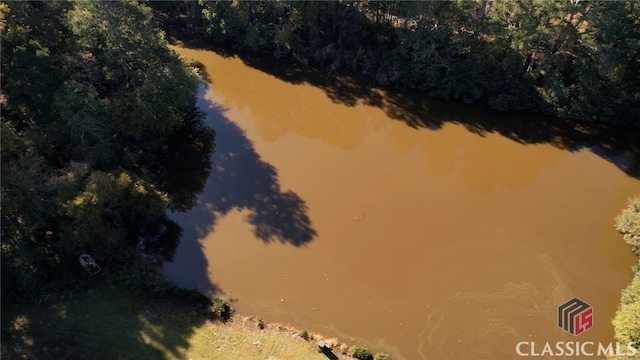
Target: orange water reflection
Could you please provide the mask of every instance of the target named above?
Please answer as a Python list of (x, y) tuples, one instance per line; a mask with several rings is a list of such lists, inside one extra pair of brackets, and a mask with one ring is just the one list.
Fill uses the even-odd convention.
[[(573, 153), (543, 144), (526, 146), (496, 134), (477, 135), (451, 122), (436, 130), (414, 129), (388, 117), (388, 111), (361, 103), (349, 106), (331, 101), (322, 90), (306, 84), (290, 84), (244, 65), (238, 58), (223, 58), (211, 52), (180, 49), (180, 53), (205, 65), (212, 84), (202, 95), (202, 104), (209, 107), (210, 121), (217, 131), (217, 148), (213, 163), (231, 164), (240, 141), (252, 150), (237, 158), (233, 177), (212, 176), (196, 210), (177, 217), (182, 226), (202, 229), (188, 234), (168, 270), (183, 285), (208, 289), (203, 283), (216, 284), (232, 298), (240, 312), (351, 340), (355, 338), (373, 350), (390, 353), (394, 359), (515, 359), (514, 345), (519, 341), (550, 342), (575, 339), (555, 326), (555, 308), (576, 295), (594, 307), (595, 327), (579, 337), (581, 341), (611, 341), (613, 332), (609, 319), (613, 316), (623, 287), (630, 281), (633, 255), (613, 228), (612, 219), (640, 184), (587, 149)], [(292, 241), (266, 242), (256, 230), (266, 222), (254, 222), (256, 208), (265, 209), (248, 200), (241, 203), (231, 197), (227, 208), (213, 202), (226, 192), (244, 189), (267, 202), (288, 194), (297, 208), (290, 218), (308, 217), (303, 245)], [(252, 185), (261, 168), (271, 169), (269, 186), (276, 196), (265, 196)], [(439, 109), (429, 102), (433, 111), (461, 116), (472, 109)]]

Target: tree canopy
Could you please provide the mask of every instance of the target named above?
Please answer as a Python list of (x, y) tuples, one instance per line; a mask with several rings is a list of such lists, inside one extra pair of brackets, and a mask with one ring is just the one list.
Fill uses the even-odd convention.
[(170, 8), (190, 15), (190, 23), (203, 31), (211, 42), (238, 52), (326, 67), (330, 71), (345, 71), (367, 75), (382, 84), (405, 89), (415, 89), (435, 97), (456, 101), (485, 103), (498, 110), (531, 110), (586, 122), (640, 125), (637, 114), (640, 110), (640, 92), (636, 90), (640, 79), (640, 3), (631, 0), (617, 2), (568, 0), (560, 1), (528, 0), (382, 1), (307, 2), (303, 1), (251, 2), (201, 0), (197, 3), (151, 4), (165, 11)]
[[(623, 343), (635, 342), (635, 348), (640, 348), (640, 262), (634, 268), (634, 276), (632, 282), (622, 292), (620, 305), (612, 322), (614, 327), (615, 335), (616, 339)], [(640, 256), (640, 195), (629, 199), (626, 208), (622, 210), (615, 220), (616, 229), (622, 234), (626, 243), (630, 245), (633, 251), (636, 255)]]
[[(203, 125), (201, 112), (194, 108), (199, 80), (197, 73), (166, 46), (164, 35), (152, 20), (150, 8), (135, 1), (111, 2), (80, 1), (76, 2), (23, 2), (1, 3), (2, 51), (1, 65), (3, 86), (0, 98), (2, 109), (2, 222), (2, 290), (5, 298), (49, 296), (53, 292), (70, 290), (80, 282), (78, 255), (88, 252), (109, 272), (132, 271), (133, 264), (171, 260), (179, 240), (180, 228), (165, 215), (166, 209), (185, 210), (193, 205), (211, 167), (210, 155), (213, 150), (213, 131)], [(177, 186), (174, 181), (186, 177), (192, 180)], [(143, 272), (154, 268), (141, 266)], [(184, 164), (193, 164), (193, 171)], [(176, 155), (182, 156), (177, 165)]]

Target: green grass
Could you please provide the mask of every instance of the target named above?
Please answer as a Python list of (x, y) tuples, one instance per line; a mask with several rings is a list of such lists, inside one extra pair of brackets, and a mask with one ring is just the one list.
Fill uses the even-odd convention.
[(77, 299), (45, 305), (5, 305), (2, 309), (2, 359), (207, 359), (310, 359), (327, 359), (323, 355), (315, 351), (313, 343), (300, 338), (294, 330), (286, 330), (270, 324), (263, 330), (259, 329), (256, 321), (238, 316), (226, 324), (212, 320), (210, 315), (199, 306), (170, 298), (158, 298), (141, 295), (116, 287), (105, 287), (93, 291)]

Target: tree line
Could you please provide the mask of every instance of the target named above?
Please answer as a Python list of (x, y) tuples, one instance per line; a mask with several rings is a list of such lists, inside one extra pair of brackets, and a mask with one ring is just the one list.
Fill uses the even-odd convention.
[(167, 47), (164, 35), (152, 19), (150, 8), (135, 1), (109, 2), (58, 2), (13, 2), (0, 4), (2, 41), (1, 64), (3, 86), (0, 98), (2, 112), (1, 195), (1, 255), (3, 300), (32, 299), (53, 299), (68, 295), (91, 281), (78, 262), (79, 254), (89, 253), (111, 277), (135, 287), (154, 287), (164, 282), (158, 264), (172, 258), (181, 234), (181, 228), (166, 216), (166, 209), (182, 211), (192, 207), (211, 170), (210, 158), (215, 134), (202, 123), (203, 116), (195, 107), (199, 78), (197, 73)]
[[(614, 327), (615, 335), (616, 339), (625, 344), (633, 341), (635, 347), (640, 350), (640, 262), (633, 267), (634, 276), (631, 283), (622, 291), (621, 298), (621, 302), (612, 322)], [(640, 196), (636, 195), (628, 200), (628, 204), (615, 219), (615, 224), (616, 228), (623, 236), (624, 241), (630, 245), (634, 254), (640, 257)]]
[(640, 3), (633, 1), (584, 1), (576, 0), (554, 1), (503, 0), (449, 1), (279, 1), (275, 2), (211, 1), (151, 3), (154, 8), (172, 14), (169, 20), (175, 25), (192, 28), (204, 33), (210, 43), (238, 52), (306, 65), (322, 66), (331, 72), (347, 72), (363, 74), (384, 85), (421, 91), (433, 97), (470, 103), (485, 103), (498, 110), (527, 110), (588, 122), (640, 125), (637, 114), (640, 110), (640, 92), (636, 90), (640, 80)]

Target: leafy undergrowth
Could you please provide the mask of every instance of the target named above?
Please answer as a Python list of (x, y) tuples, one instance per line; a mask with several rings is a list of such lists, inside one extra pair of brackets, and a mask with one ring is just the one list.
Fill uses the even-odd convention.
[[(612, 322), (614, 326), (616, 339), (624, 344), (633, 342), (638, 350), (633, 357), (626, 357), (626, 359), (640, 359), (640, 263), (634, 267), (634, 277), (631, 283), (622, 292), (620, 305)], [(616, 228), (623, 236), (625, 242), (631, 245), (633, 252), (640, 257), (640, 195), (629, 199), (627, 206), (616, 218)], [(609, 357), (609, 359), (621, 359), (624, 357)]]
[(238, 316), (226, 323), (214, 319), (209, 311), (198, 304), (169, 297), (151, 297), (134, 293), (117, 287), (103, 287), (79, 298), (53, 304), (5, 305), (2, 310), (2, 359), (195, 359), (311, 359), (326, 359), (325, 355), (316, 351), (313, 343), (302, 339), (296, 332), (273, 325), (264, 326), (261, 321)]

